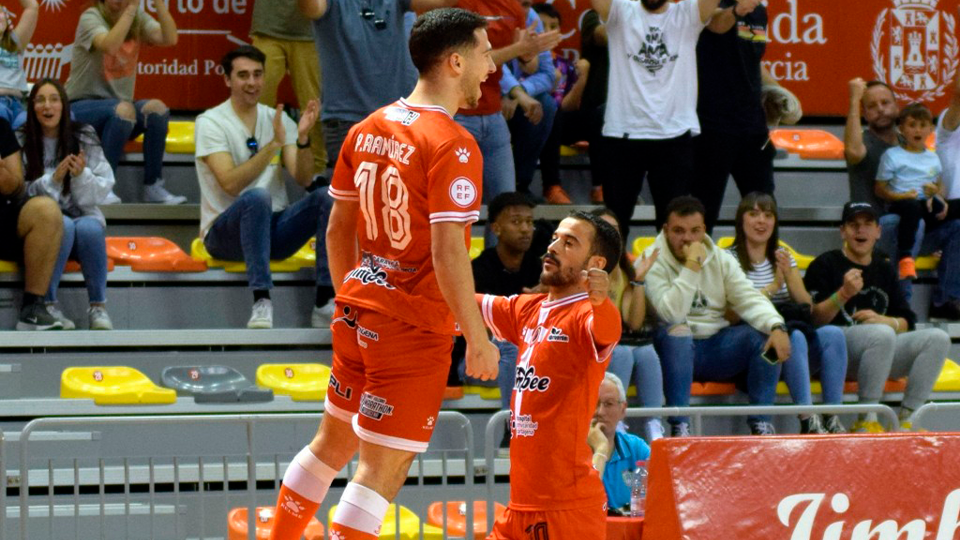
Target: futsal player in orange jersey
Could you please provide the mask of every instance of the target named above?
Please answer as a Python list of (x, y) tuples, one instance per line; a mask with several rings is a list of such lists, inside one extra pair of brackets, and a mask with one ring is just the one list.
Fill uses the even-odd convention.
[(458, 9), (438, 9), (422, 15), (414, 25), (410, 40), (411, 58), (421, 74), (413, 94), (371, 114), (348, 132), (329, 191), (335, 200), (327, 232), (328, 259), (337, 294), (333, 323), (333, 366), (323, 417), (315, 439), (297, 455), (285, 473), (271, 538), (275, 540), (298, 540), (309, 519), (315, 514), (335, 476), (359, 450), (359, 467), (340, 499), (329, 534), (336, 540), (376, 539), (387, 508), (402, 486), (415, 454), (426, 450), (439, 412), (451, 359), (452, 337), (461, 330), (467, 342), (467, 372), (483, 380), (496, 378), (498, 350), (488, 339), (476, 301), (467, 247), (471, 223), (478, 219), (482, 182), (482, 157), (473, 137), (451, 118), (458, 109), (475, 107), (480, 97), (480, 84), (494, 69), (483, 17)]
[(600, 387), (612, 351), (621, 336), (621, 315), (608, 297), (609, 275), (620, 257), (621, 241), (618, 232), (607, 222), (584, 212), (574, 212), (559, 224), (544, 259), (540, 283), (548, 288), (547, 294), (528, 294), (508, 297), (477, 295), (485, 322), (495, 336), (520, 345), (515, 384), (511, 400), (510, 502), (503, 516), (497, 520), (488, 540), (528, 540), (597, 539), (605, 537), (606, 497), (600, 473), (594, 468), (594, 453), (587, 441)]

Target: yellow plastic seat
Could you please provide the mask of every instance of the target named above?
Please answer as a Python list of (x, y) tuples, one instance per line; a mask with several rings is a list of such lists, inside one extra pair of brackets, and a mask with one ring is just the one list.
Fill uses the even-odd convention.
[(470, 241), (469, 254), (471, 260), (477, 258), (481, 254), (484, 249), (485, 242), (483, 237), (471, 237)]
[(947, 359), (937, 380), (933, 388), (934, 392), (953, 392), (960, 391), (960, 365), (949, 359)]
[(635, 257), (639, 258), (644, 251), (655, 242), (656, 238), (654, 237), (637, 237), (632, 244), (632, 252)]
[[(168, 133), (166, 139), (165, 152), (175, 154), (195, 154), (195, 123), (192, 121), (170, 121), (168, 124)], [(125, 146), (125, 152), (142, 152), (143, 138), (142, 134)]]
[(331, 370), (329, 366), (315, 363), (280, 363), (278, 364), (264, 364), (259, 366), (256, 373), (256, 381), (258, 385), (272, 389), (275, 395), (288, 395), (295, 401), (323, 401), (326, 395)]
[[(397, 526), (397, 504), (392, 504), (389, 507), (381, 525), (379, 538), (383, 540), (389, 539), (412, 540), (419, 540), (420, 519), (413, 511), (406, 507), (401, 505), (399, 507), (399, 520), (400, 526), (399, 537), (396, 532)], [(431, 534), (430, 538), (442, 538), (442, 530), (429, 525), (425, 525), (425, 538), (429, 528)], [(338, 505), (334, 505), (328, 512), (328, 529), (332, 526), (333, 518)], [(435, 535), (439, 533), (440, 537)]]
[(915, 266), (916, 270), (921, 271), (931, 271), (935, 270), (940, 261), (940, 257), (930, 256), (922, 256), (915, 259)]
[(501, 395), (499, 387), (491, 387), (472, 385), (466, 385), (462, 388), (465, 394), (469, 394), (478, 395), (480, 398), (488, 400), (495, 400), (499, 401), (501, 399)]
[(62, 371), (60, 398), (91, 399), (98, 405), (170, 404), (176, 402), (176, 394), (174, 390), (159, 387), (141, 372), (133, 368), (124, 366), (114, 366), (110, 367), (72, 367)]
[(0, 273), (15, 273), (19, 272), (19, 269), (17, 263), (10, 261), (0, 261)]
[[(191, 244), (191, 256), (194, 260), (204, 262), (209, 268), (222, 268), (225, 272), (236, 273), (246, 273), (246, 263), (234, 261), (225, 261), (213, 258), (205, 248), (202, 239), (196, 237)], [(282, 261), (270, 260), (270, 272), (295, 272), (306, 266), (313, 266), (315, 259), (315, 250), (313, 254), (313, 260), (308, 263), (306, 261), (310, 256), (309, 252), (311, 243), (316, 243), (313, 239), (291, 257)]]
[[(802, 270), (806, 270), (815, 257), (802, 254), (798, 252), (788, 244), (782, 240), (780, 240), (779, 245), (790, 253), (797, 263), (798, 269)], [(734, 237), (722, 237), (716, 241), (717, 248), (726, 249), (733, 245)]]

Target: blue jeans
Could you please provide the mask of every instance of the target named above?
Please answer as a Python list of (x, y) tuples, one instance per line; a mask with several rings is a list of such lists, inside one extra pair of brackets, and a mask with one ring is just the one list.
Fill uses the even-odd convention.
[[(934, 289), (932, 297), (933, 304), (939, 306), (949, 301), (960, 300), (960, 220), (951, 220), (942, 222), (931, 230), (927, 231), (922, 221), (918, 230), (918, 240), (923, 239), (915, 243), (914, 256), (942, 251), (942, 256), (937, 267), (937, 284)], [(878, 247), (891, 255), (896, 255), (896, 229), (899, 223), (899, 216), (892, 214), (886, 214), (879, 219), (882, 228), (881, 237)], [(901, 287), (909, 301), (912, 291), (910, 280), (901, 280)], [(896, 258), (892, 256), (892, 261), (896, 265)]]
[(533, 124), (528, 120), (519, 107), (508, 123), (513, 144), (513, 155), (516, 174), (516, 189), (527, 194), (536, 169), (539, 156), (551, 132), (557, 111), (557, 103), (550, 93), (542, 93), (534, 97), (540, 102), (543, 108), (543, 116), (539, 124)]
[(169, 111), (163, 114), (150, 113), (145, 115), (142, 109), (150, 100), (139, 100), (133, 103), (136, 113), (134, 122), (120, 118), (115, 111), (121, 100), (113, 99), (89, 99), (70, 102), (72, 114), (78, 122), (89, 124), (94, 128), (100, 138), (104, 154), (112, 169), (116, 172), (119, 161), (123, 155), (126, 142), (143, 134), (144, 184), (151, 185), (162, 178), (162, 166), (169, 120)]
[[(655, 333), (655, 347), (660, 359), (664, 377), (664, 391), (667, 407), (689, 407), (691, 383), (695, 381), (727, 382), (734, 381), (745, 376), (750, 404), (773, 405), (781, 368), (780, 364), (771, 365), (761, 357), (762, 348), (768, 339), (766, 335), (745, 324), (725, 328), (709, 338), (695, 340), (692, 335), (672, 336), (667, 326), (660, 326)], [(689, 421), (689, 417), (672, 417), (667, 420), (672, 424)], [(760, 420), (766, 417), (750, 416), (751, 420)]]
[(270, 290), (273, 286), (269, 265), (271, 259), (280, 260), (288, 258), (301, 248), (311, 237), (316, 236), (316, 285), (329, 287), (332, 283), (328, 268), (325, 244), (325, 235), (332, 199), (327, 196), (327, 188), (318, 189), (278, 213), (272, 211), (270, 193), (262, 188), (255, 188), (243, 192), (232, 205), (215, 220), (204, 240), (205, 247), (214, 258), (230, 261), (242, 261), (246, 264), (249, 287), (253, 290)]
[(636, 346), (630, 345), (618, 345), (613, 350), (607, 372), (615, 374), (627, 389), (631, 383), (636, 384), (639, 406), (651, 408), (661, 407), (663, 403), (663, 377), (659, 358), (653, 345)]
[(502, 409), (509, 409), (512, 392), (515, 383), (518, 348), (515, 344), (505, 341), (494, 341), (500, 352), (497, 381), (501, 394), (501, 401)]
[(24, 124), (26, 120), (26, 113), (21, 99), (15, 96), (8, 95), (0, 96), (0, 117), (6, 120), (10, 124), (12, 129), (16, 130)]
[[(516, 190), (516, 181), (510, 131), (502, 114), (498, 110), (495, 114), (479, 116), (456, 115), (455, 120), (469, 132), (475, 139), (480, 149), (483, 159), (483, 203), (488, 204), (499, 194)], [(486, 248), (496, 245), (497, 240), (490, 227), (486, 227), (485, 240)]]
[(808, 356), (808, 343), (803, 333), (798, 330), (794, 330), (790, 332), (791, 355), (781, 366), (781, 377), (787, 386), (794, 404), (799, 405), (812, 405), (812, 399), (810, 385), (810, 370)]
[(846, 375), (848, 358), (845, 334), (841, 328), (831, 325), (827, 325), (816, 329), (817, 343), (809, 343), (809, 355), (810, 373), (814, 378), (819, 374), (822, 390), (822, 400), (824, 404), (841, 404), (843, 400), (843, 391)]
[(90, 303), (104, 303), (106, 299), (106, 289), (108, 268), (105, 239), (105, 229), (97, 219), (89, 216), (74, 218), (63, 215), (63, 234), (60, 251), (54, 269), (47, 294), (44, 299), (49, 304), (57, 301), (56, 293), (68, 259), (76, 260), (80, 263)]

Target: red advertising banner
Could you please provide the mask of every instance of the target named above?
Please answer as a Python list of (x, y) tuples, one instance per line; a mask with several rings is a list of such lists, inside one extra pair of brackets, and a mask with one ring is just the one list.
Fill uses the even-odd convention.
[(766, 539), (807, 540), (954, 540), (960, 532), (960, 469), (955, 465), (960, 446), (960, 434), (886, 434), (814, 437), (806, 436), (659, 439), (653, 445), (644, 535), (659, 540)]
[[(950, 82), (957, 76), (960, 52), (957, 23), (959, 0), (766, 0), (769, 16), (769, 43), (763, 64), (776, 79), (799, 96), (806, 114), (845, 116), (848, 105), (847, 81), (855, 77), (883, 80), (893, 87), (900, 102), (923, 101), (937, 113), (946, 106), (950, 96)], [(167, 0), (181, 35), (177, 47), (164, 49), (148, 47), (142, 49), (137, 82), (138, 94), (161, 99), (174, 109), (201, 110), (225, 99), (217, 62), (224, 52), (240, 43), (247, 42), (254, 0)], [(82, 10), (93, 4), (91, 0), (41, 0), (39, 26), (27, 53), (28, 79), (35, 80), (43, 75), (65, 79), (69, 71), (70, 52), (77, 21)], [(590, 0), (547, 0), (561, 12), (564, 37), (558, 52), (571, 59), (579, 55), (580, 38), (578, 30), (583, 13), (590, 7)], [(2, 0), (16, 14), (21, 10), (17, 0)], [(142, 0), (145, 9), (154, 14), (153, 0)]]

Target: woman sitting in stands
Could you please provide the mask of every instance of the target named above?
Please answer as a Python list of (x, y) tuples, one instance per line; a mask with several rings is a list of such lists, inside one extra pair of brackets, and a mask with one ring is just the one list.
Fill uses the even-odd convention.
[(72, 329), (76, 326), (56, 305), (56, 292), (68, 258), (79, 261), (89, 296), (90, 307), (88, 311), (89, 327), (93, 330), (112, 330), (112, 323), (106, 310), (107, 260), (105, 238), (105, 218), (98, 206), (113, 193), (114, 175), (93, 128), (70, 120), (70, 106), (64, 88), (56, 80), (44, 79), (36, 84), (29, 95), (26, 122), (18, 133), (21, 145), (28, 193), (32, 195), (46, 195), (57, 201), (64, 215), (63, 240), (46, 299), (49, 313), (62, 322), (64, 329)]
[[(754, 191), (742, 199), (736, 214), (734, 244), (728, 249), (739, 261), (746, 276), (763, 295), (770, 299), (786, 321), (789, 329), (793, 351), (807, 350), (806, 360), (796, 353), (783, 366), (781, 374), (796, 405), (811, 405), (810, 377), (819, 375), (822, 386), (823, 404), (842, 404), (847, 362), (847, 351), (844, 333), (839, 327), (829, 325), (814, 329), (811, 311), (812, 299), (801, 278), (796, 261), (788, 250), (779, 245), (779, 231), (777, 206), (773, 196)], [(837, 416), (801, 415), (801, 433), (846, 433), (845, 429)]]
[(143, 201), (148, 203), (179, 204), (186, 202), (186, 197), (173, 195), (164, 188), (162, 166), (169, 120), (169, 110), (162, 101), (155, 99), (133, 100), (140, 46), (144, 44), (165, 47), (177, 44), (177, 28), (164, 0), (153, 0), (159, 22), (140, 8), (140, 0), (97, 0), (94, 5), (84, 11), (80, 18), (73, 47), (70, 73), (66, 85), (76, 120), (94, 127), (101, 139), (105, 156), (115, 173), (126, 142), (143, 133), (144, 181)]
[(0, 118), (5, 118), (14, 130), (23, 124), (25, 117), (22, 100), (28, 90), (26, 74), (23, 68), (24, 52), (33, 35), (37, 24), (39, 8), (37, 0), (19, 0), (23, 10), (19, 17), (19, 21), (14, 25), (14, 15), (4, 6), (0, 6)]

